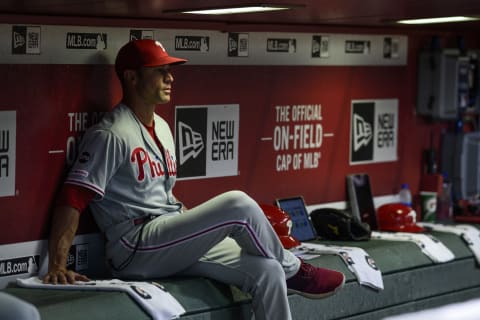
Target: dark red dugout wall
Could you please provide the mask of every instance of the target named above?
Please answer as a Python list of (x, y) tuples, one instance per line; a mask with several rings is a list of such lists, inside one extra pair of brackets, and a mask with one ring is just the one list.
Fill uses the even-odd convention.
[[(185, 65), (174, 68), (174, 94), (170, 104), (159, 107), (158, 111), (173, 127), (175, 114), (174, 105), (189, 105), (240, 104), (239, 176), (178, 181), (175, 193), (189, 208), (219, 193), (234, 189), (244, 190), (259, 202), (270, 203), (276, 198), (294, 195), (303, 195), (308, 205), (346, 200), (345, 175), (363, 171), (370, 174), (374, 196), (397, 193), (402, 182), (408, 182), (416, 194), (419, 188), (423, 149), (429, 146), (432, 131), (438, 148), (441, 130), (448, 125), (444, 123), (430, 123), (415, 115), (416, 83), (416, 55), (421, 46), (429, 42), (429, 35), (407, 34), (409, 41), (408, 66), (217, 66)], [(0, 64), (0, 110), (17, 110), (16, 196), (0, 198), (0, 217), (1, 221), (0, 244), (12, 243), (46, 238), (55, 195), (64, 175), (67, 159), (72, 153), (56, 153), (55, 150), (68, 148), (66, 141), (72, 144), (79, 131), (94, 122), (98, 112), (105, 112), (120, 99), (120, 89), (111, 65), (16, 65)], [(314, 169), (277, 171), (271, 143), (260, 138), (272, 134), (275, 118), (275, 105), (321, 104), (324, 131), (334, 133), (334, 137), (323, 139), (318, 167)], [(397, 98), (399, 103), (398, 161), (349, 166), (350, 109), (352, 100)], [(82, 218), (81, 233), (95, 230), (88, 214)], [(356, 28), (345, 32), (359, 32)]]
[[(201, 190), (208, 197), (231, 188), (239, 188), (248, 192), (259, 201), (270, 203), (274, 198), (302, 194), (308, 204), (345, 200), (345, 175), (352, 172), (373, 172), (380, 169), (391, 173), (387, 176), (375, 175), (373, 179), (378, 194), (391, 194), (400, 180), (399, 162), (371, 165), (349, 166), (350, 103), (352, 99), (359, 99), (399, 97), (400, 109), (405, 108), (404, 97), (409, 89), (398, 84), (403, 83), (407, 72), (406, 67), (287, 67), (219, 67), (200, 67), (181, 67), (175, 72), (177, 80), (174, 104), (212, 104), (230, 102), (240, 104), (240, 175), (236, 177), (209, 179), (198, 181), (182, 181), (177, 184), (177, 193), (188, 195), (192, 187)], [(320, 103), (322, 107), (322, 125), (324, 131), (335, 133), (333, 138), (324, 138), (321, 147), (322, 153), (318, 168), (280, 171), (276, 171), (276, 156), (271, 145), (272, 141), (261, 141), (260, 137), (272, 135), (275, 119), (275, 105), (294, 105), (299, 103), (312, 104)]]

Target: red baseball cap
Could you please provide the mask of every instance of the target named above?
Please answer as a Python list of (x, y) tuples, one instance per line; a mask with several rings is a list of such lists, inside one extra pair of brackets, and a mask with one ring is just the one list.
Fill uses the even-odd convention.
[(124, 45), (118, 52), (115, 63), (115, 68), (117, 75), (122, 75), (125, 70), (136, 70), (142, 67), (181, 64), (186, 62), (188, 60), (169, 56), (162, 44), (158, 41), (150, 39), (141, 39), (139, 40), (133, 40)]

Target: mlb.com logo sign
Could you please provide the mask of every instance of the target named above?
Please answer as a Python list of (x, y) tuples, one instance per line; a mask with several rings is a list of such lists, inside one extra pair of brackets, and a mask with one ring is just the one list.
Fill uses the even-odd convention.
[(238, 174), (238, 146), (239, 124), (239, 105), (213, 105), (209, 106), (176, 106), (175, 134), (177, 163), (177, 177), (180, 179), (205, 178), (210, 177), (233, 176)]
[(385, 162), (397, 160), (398, 131), (398, 100), (394, 99), (386, 99), (384, 100), (352, 101), (350, 136), (350, 164), (360, 164), (374, 162)]

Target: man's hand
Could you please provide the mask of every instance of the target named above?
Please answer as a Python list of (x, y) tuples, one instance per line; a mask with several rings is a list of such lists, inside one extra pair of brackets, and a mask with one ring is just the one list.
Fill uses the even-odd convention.
[(59, 270), (54, 270), (50, 271), (45, 275), (43, 279), (43, 283), (48, 284), (73, 284), (77, 281), (90, 281), (90, 279), (84, 275), (75, 272), (71, 270), (61, 269)]

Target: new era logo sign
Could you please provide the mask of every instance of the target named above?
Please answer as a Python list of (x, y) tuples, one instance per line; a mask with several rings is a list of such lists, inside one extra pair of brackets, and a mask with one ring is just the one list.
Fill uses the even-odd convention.
[(230, 176), (238, 174), (238, 140), (239, 118), (239, 105), (213, 105), (211, 106), (182, 106), (176, 108), (176, 151), (178, 162), (177, 178), (192, 178), (196, 177), (200, 178), (211, 177)]
[(397, 160), (398, 104), (398, 100), (394, 99), (382, 99), (384, 100), (361, 101), (352, 101), (351, 126), (350, 159), (351, 164), (361, 163), (394, 161)]
[(179, 151), (178, 154), (180, 165), (182, 165), (191, 158), (195, 159), (204, 149), (204, 144), (202, 136), (199, 132), (195, 132), (190, 126), (180, 121), (178, 124), (178, 147)]
[(351, 141), (351, 158), (352, 162), (363, 161), (369, 161), (373, 160), (373, 139), (374, 132), (373, 128), (374, 118), (374, 102), (366, 102), (364, 103), (355, 103), (352, 107), (352, 119), (351, 130), (352, 134)]
[(353, 132), (354, 130), (353, 142), (354, 152), (356, 152), (362, 147), (367, 147), (372, 139), (373, 135), (372, 125), (359, 115), (357, 114), (353, 114)]
[(197, 177), (206, 175), (206, 155), (205, 140), (207, 132), (207, 108), (176, 108), (176, 153), (178, 158), (177, 177), (182, 178)]
[(22, 26), (16, 25), (12, 27), (12, 54), (18, 55), (31, 54), (40, 54), (41, 42), (41, 31), (40, 26)]

